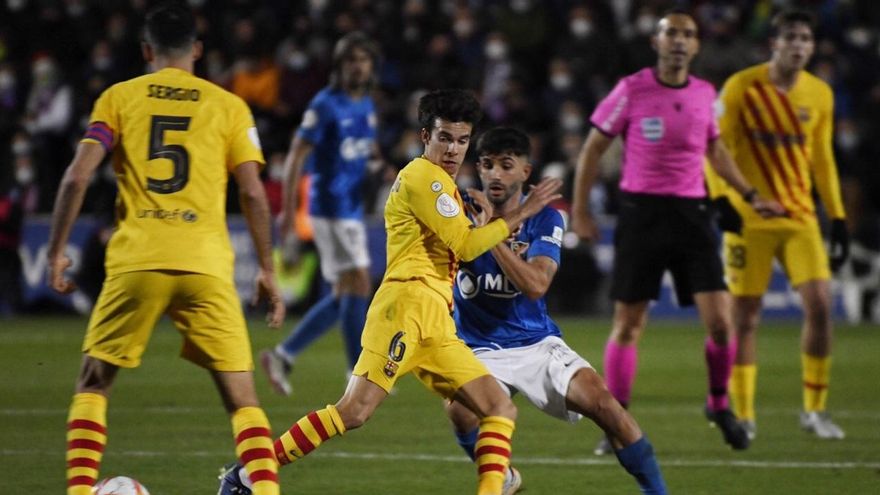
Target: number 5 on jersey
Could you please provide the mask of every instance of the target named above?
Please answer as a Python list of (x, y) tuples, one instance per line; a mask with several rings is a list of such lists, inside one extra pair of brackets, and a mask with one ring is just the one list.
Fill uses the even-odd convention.
[(151, 119), (148, 156), (148, 160), (164, 158), (172, 162), (174, 170), (173, 177), (166, 179), (147, 178), (147, 187), (149, 191), (161, 194), (170, 194), (182, 190), (187, 184), (189, 177), (189, 155), (184, 145), (164, 143), (164, 135), (166, 131), (186, 131), (190, 123), (191, 117), (154, 115)]

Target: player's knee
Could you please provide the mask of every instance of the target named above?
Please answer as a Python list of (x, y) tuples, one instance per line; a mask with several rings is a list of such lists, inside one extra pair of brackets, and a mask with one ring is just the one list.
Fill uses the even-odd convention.
[(491, 404), (486, 413), (487, 416), (499, 416), (507, 418), (513, 421), (516, 420), (518, 411), (514, 403), (508, 396), (503, 399)]

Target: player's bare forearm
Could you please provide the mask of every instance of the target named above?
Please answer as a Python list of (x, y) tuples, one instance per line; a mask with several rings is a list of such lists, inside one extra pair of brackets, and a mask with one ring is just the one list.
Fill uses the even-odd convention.
[(598, 230), (592, 217), (589, 212), (590, 194), (599, 173), (599, 161), (610, 145), (613, 140), (594, 128), (590, 131), (577, 159), (572, 205), (572, 230), (581, 238), (590, 241), (595, 240), (598, 236)]
[(304, 163), (314, 148), (312, 144), (296, 136), (292, 142), (291, 147), (285, 158), (284, 167), (284, 179), (282, 193), (282, 203), (281, 220), (279, 225), (281, 238), (284, 238), (292, 229), (296, 208), (298, 187)]
[(745, 178), (740, 171), (723, 142), (719, 139), (711, 140), (707, 148), (707, 157), (711, 166), (721, 178), (740, 194), (745, 194), (754, 188)]
[(78, 145), (75, 156), (71, 163), (67, 168), (60, 184), (53, 209), (51, 224), (48, 255), (50, 258), (62, 256), (73, 225), (81, 209), (84, 197), (92, 176), (105, 157), (106, 153), (103, 147), (98, 144), (85, 142)]
[(492, 254), (505, 274), (518, 289), (531, 300), (536, 300), (544, 296), (549, 288), (557, 269), (556, 263), (547, 256), (538, 256), (526, 261), (505, 242), (492, 249)]
[(235, 168), (235, 177), (239, 187), (239, 199), (242, 210), (247, 222), (250, 233), (261, 269), (268, 272), (274, 272), (271, 250), (270, 211), (264, 188), (258, 174), (259, 165), (255, 162), (246, 162)]

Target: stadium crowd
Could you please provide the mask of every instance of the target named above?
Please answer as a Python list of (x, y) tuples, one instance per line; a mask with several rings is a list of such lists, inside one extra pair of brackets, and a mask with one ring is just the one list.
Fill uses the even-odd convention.
[[(870, 273), (880, 247), (880, 195), (880, 177), (874, 160), (880, 155), (880, 14), (880, 3), (868, 0), (756, 0), (671, 2), (662, 0), (368, 0), (326, 1), (188, 0), (198, 14), (198, 29), (207, 49), (195, 72), (245, 98), (255, 115), (267, 160), (265, 182), (279, 183), (289, 140), (310, 99), (327, 81), (332, 44), (343, 34), (360, 29), (379, 41), (384, 56), (374, 97), (380, 114), (379, 141), (386, 164), (377, 161), (372, 168), (368, 211), (378, 211), (397, 170), (422, 149), (416, 131), (416, 101), (429, 88), (466, 87), (478, 94), (486, 114), (482, 127), (511, 124), (529, 132), (539, 173), (565, 179), (565, 199), (570, 200), (575, 161), (589, 126), (588, 115), (619, 77), (654, 63), (649, 39), (662, 12), (673, 5), (692, 9), (701, 29), (701, 48), (693, 72), (719, 86), (732, 72), (768, 59), (768, 20), (777, 9), (788, 6), (808, 7), (819, 15), (817, 53), (809, 69), (832, 86), (835, 94), (835, 145), (850, 230), (857, 245), (848, 274)], [(151, 1), (103, 2), (92, 0), (4, 0), (0, 6), (0, 219), (0, 251), (14, 251), (20, 240), (23, 217), (50, 211), (61, 176), (84, 129), (95, 98), (109, 85), (144, 72), (139, 43), (143, 15)], [(602, 179), (592, 197), (594, 213), (614, 215), (620, 148), (605, 155)], [(110, 217), (114, 174), (106, 165), (87, 196), (84, 212)], [(464, 187), (478, 179), (467, 161), (457, 180)], [(276, 187), (269, 189), (276, 211), (280, 200)]]

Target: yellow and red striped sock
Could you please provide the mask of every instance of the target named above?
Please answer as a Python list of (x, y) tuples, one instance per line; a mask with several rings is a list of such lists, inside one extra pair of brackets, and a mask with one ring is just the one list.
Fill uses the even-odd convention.
[(286, 432), (277, 439), (274, 444), (275, 456), (280, 465), (285, 465), (305, 456), (318, 447), (324, 442), (335, 436), (344, 434), (345, 427), (339, 413), (333, 405), (329, 405), (324, 409), (314, 411), (301, 418)]
[(510, 462), (511, 444), (511, 439), (515, 426), (514, 422), (507, 418), (499, 416), (487, 416), (481, 420), (477, 441), (475, 447), (475, 452), (479, 478), (478, 495), (501, 495), (504, 479)]
[(277, 473), (278, 466), (274, 456), (271, 433), (268, 420), (262, 409), (258, 407), (244, 407), (235, 411), (232, 415), (231, 421), (236, 444), (236, 454), (244, 467), (252, 484), (252, 493), (256, 495), (279, 495), (280, 491)]
[(734, 414), (741, 420), (755, 421), (755, 402), (756, 384), (757, 366), (754, 364), (733, 365), (731, 376), (729, 382), (729, 393), (732, 400)]
[(805, 412), (820, 412), (825, 410), (828, 391), (828, 385), (830, 380), (831, 356), (820, 357), (801, 353), (803, 385), (803, 404)]
[(93, 393), (77, 393), (73, 397), (69, 412), (66, 437), (67, 443), (66, 459), (67, 495), (91, 495), (93, 486), (97, 480), (103, 452), (107, 441), (106, 428), (106, 420), (107, 400), (104, 395)]

